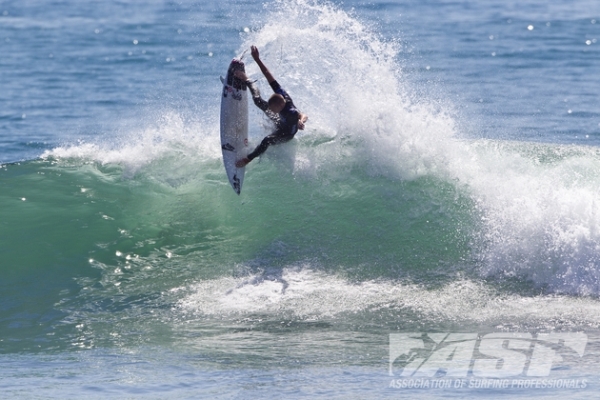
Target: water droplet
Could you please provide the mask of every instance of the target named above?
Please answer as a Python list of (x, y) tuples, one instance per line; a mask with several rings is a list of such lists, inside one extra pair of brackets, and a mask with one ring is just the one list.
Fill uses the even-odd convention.
[(139, 43), (137, 39), (134, 39), (133, 42), (134, 45), (137, 45)]
[(530, 25), (526, 28), (530, 31), (534, 30), (534, 26), (532, 25)]
[(243, 30), (243, 31), (247, 33), (251, 31), (250, 30), (248, 27), (244, 27)]
[(570, 108), (567, 112), (569, 113), (567, 114), (571, 114), (572, 112), (572, 111)]
[(496, 56), (496, 52), (492, 52), (491, 54), (494, 58)]
[(490, 35), (489, 38), (489, 40), (494, 40), (494, 35)]
[(209, 52), (208, 55), (210, 57), (214, 56), (213, 55), (213, 52)]
[(592, 44), (592, 41), (590, 40), (586, 40), (585, 44), (589, 46), (590, 45)]

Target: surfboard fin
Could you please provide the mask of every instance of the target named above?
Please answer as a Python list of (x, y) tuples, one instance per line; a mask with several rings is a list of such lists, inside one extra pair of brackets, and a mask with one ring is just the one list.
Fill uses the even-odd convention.
[(222, 76), (220, 76), (220, 80), (222, 84), (225, 84), (225, 78)]

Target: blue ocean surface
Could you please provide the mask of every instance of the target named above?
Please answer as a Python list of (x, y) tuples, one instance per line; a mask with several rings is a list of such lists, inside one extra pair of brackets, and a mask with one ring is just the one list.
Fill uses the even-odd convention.
[[(1, 398), (193, 398), (595, 398), (600, 396), (600, 86), (600, 2), (589, 0), (391, 1), (256, 0), (232, 1), (6, 1), (0, 3), (0, 385)], [(221, 80), (232, 58), (241, 56), (252, 44), (259, 46), (261, 57), (309, 121), (292, 142), (273, 147), (248, 166), (240, 197), (230, 187), (223, 168), (219, 137)], [(251, 105), (249, 137), (254, 147), (272, 128), (262, 112)], [(267, 96), (269, 86), (246, 51), (246, 72)]]

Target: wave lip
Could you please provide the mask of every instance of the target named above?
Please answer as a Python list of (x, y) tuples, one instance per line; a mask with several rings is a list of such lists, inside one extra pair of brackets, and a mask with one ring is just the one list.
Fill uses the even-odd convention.
[(46, 151), (41, 155), (41, 159), (71, 159), (97, 163), (104, 165), (118, 165), (122, 167), (125, 176), (132, 177), (154, 162), (167, 158), (185, 158), (190, 163), (196, 160), (213, 160), (220, 157), (216, 118), (209, 118), (199, 121), (190, 120), (184, 115), (175, 111), (169, 111), (161, 114), (154, 123), (148, 123), (142, 122), (140, 127), (129, 128), (115, 138), (90, 143), (82, 142), (76, 144), (61, 146)]

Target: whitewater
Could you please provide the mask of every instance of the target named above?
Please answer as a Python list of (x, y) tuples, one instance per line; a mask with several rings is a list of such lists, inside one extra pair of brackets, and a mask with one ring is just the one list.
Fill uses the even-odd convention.
[[(283, 0), (272, 2), (180, 4), (156, 1), (145, 6), (124, 2), (53, 8), (40, 2), (7, 4), (0, 25), (9, 54), (0, 66), (9, 83), (2, 100), (0, 159), (0, 339), (1, 387), (8, 397), (71, 398), (204, 398), (329, 397), (350, 398), (520, 396), (587, 398), (598, 392), (597, 355), (600, 319), (600, 214), (600, 119), (593, 92), (600, 10), (593, 2), (491, 2), (374, 3)], [(486, 334), (550, 335), (559, 333), (584, 334), (587, 342), (583, 355), (555, 356), (548, 379), (585, 380), (585, 387), (431, 389), (409, 388), (399, 392), (388, 373), (393, 333), (478, 334), (478, 347)], [(301, 111), (309, 115), (308, 127), (290, 143), (273, 147), (248, 167), (241, 197), (232, 192), (223, 169), (219, 139), (219, 81), (232, 57), (240, 55), (253, 44)], [(260, 109), (250, 107), (250, 142), (256, 146), (270, 128)], [(248, 73), (266, 94), (269, 87), (254, 62), (246, 60)], [(525, 377), (536, 355), (534, 344), (521, 350), (528, 358)]]

